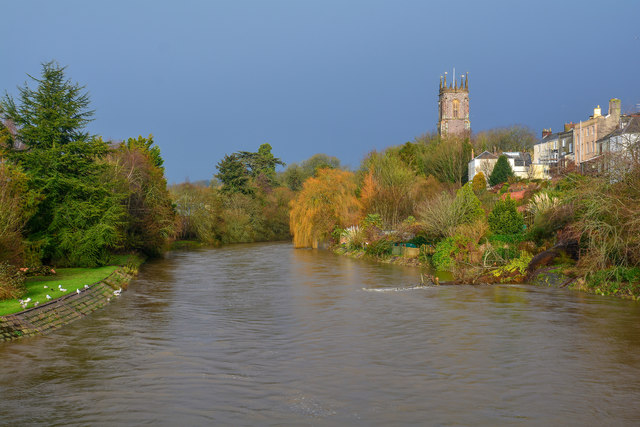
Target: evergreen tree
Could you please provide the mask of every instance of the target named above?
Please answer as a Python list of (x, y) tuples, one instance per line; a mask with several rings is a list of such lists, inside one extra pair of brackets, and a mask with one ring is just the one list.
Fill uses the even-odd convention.
[(275, 169), (277, 165), (285, 166), (285, 163), (280, 159), (275, 157), (271, 152), (272, 148), (270, 144), (266, 143), (260, 146), (257, 153), (242, 151), (237, 154), (238, 158), (243, 162), (248, 172), (252, 178), (256, 178), (262, 174), (269, 182), (271, 184), (275, 184)]
[(221, 192), (228, 194), (237, 193), (248, 194), (252, 194), (253, 190), (250, 185), (250, 179), (249, 172), (238, 154), (234, 154), (229, 155), (225, 155), (223, 159), (217, 164), (218, 174), (214, 175), (222, 184)]
[(514, 176), (514, 173), (505, 155), (501, 155), (498, 159), (491, 174), (489, 178), (489, 182), (491, 186), (494, 186), (506, 182), (508, 178)]
[(492, 232), (498, 234), (516, 234), (521, 232), (525, 229), (523, 215), (519, 212), (517, 210), (516, 202), (507, 196), (504, 200), (499, 200), (488, 217), (488, 222)]
[(65, 145), (74, 141), (83, 141), (88, 139), (88, 134), (83, 130), (90, 121), (95, 111), (88, 109), (90, 101), (88, 92), (84, 91), (85, 87), (66, 80), (64, 72), (66, 67), (60, 67), (55, 61), (42, 64), (42, 75), (40, 79), (28, 75), (38, 86), (35, 90), (26, 85), (18, 88), (20, 101), (17, 106), (12, 97), (7, 94), (0, 103), (5, 114), (18, 128), (18, 139), (29, 147), (47, 149)]
[(41, 193), (41, 200), (27, 226), (29, 240), (40, 242), (42, 259), (61, 265), (92, 266), (103, 264), (108, 260), (108, 249), (118, 246), (124, 211), (120, 203), (121, 195), (113, 192), (104, 175), (109, 166), (100, 161), (108, 151), (108, 145), (99, 138), (91, 138), (84, 129), (93, 114), (89, 108), (89, 96), (82, 87), (65, 79), (64, 69), (53, 62), (44, 63), (41, 78), (29, 77), (37, 83), (37, 89), (32, 89), (27, 86), (19, 88), (20, 98), (18, 104), (7, 94), (0, 103), (7, 118), (17, 125), (17, 138), (27, 145), (27, 150), (10, 153), (13, 160), (20, 164), (28, 177), (30, 190)]

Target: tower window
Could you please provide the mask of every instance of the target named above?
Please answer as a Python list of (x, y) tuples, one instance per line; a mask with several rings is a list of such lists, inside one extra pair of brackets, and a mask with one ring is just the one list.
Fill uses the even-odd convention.
[(455, 99), (452, 104), (453, 108), (453, 118), (459, 118), (460, 103), (459, 100)]

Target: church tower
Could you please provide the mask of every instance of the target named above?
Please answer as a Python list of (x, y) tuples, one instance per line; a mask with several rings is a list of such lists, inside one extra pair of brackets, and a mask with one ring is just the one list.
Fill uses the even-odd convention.
[(471, 132), (469, 116), (469, 101), (468, 74), (461, 76), (459, 86), (454, 74), (453, 81), (447, 87), (447, 74), (445, 71), (444, 79), (442, 75), (440, 79), (439, 98), (439, 118), (437, 126), (438, 132), (441, 136), (452, 136), (469, 137)]

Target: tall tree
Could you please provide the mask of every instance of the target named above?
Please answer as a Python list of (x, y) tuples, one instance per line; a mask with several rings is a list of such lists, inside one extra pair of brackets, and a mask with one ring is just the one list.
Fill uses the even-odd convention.
[(256, 178), (262, 174), (271, 184), (275, 183), (275, 170), (277, 165), (285, 166), (285, 163), (280, 159), (275, 157), (271, 152), (272, 148), (270, 144), (266, 143), (259, 146), (258, 152), (252, 152), (242, 151), (237, 153), (238, 157), (245, 165), (251, 177)]
[(114, 188), (118, 182), (118, 191), (124, 194), (123, 204), (127, 212), (126, 222), (124, 226), (125, 248), (140, 251), (148, 255), (153, 256), (160, 254), (174, 234), (176, 223), (175, 213), (167, 187), (162, 166), (163, 162), (159, 147), (155, 146), (151, 135), (147, 137), (130, 138), (110, 153), (107, 159), (112, 168)]
[(0, 103), (6, 116), (18, 126), (18, 139), (31, 148), (49, 149), (75, 141), (83, 141), (88, 139), (88, 133), (83, 130), (90, 121), (95, 111), (89, 109), (90, 98), (84, 87), (65, 79), (65, 67), (61, 67), (55, 62), (42, 63), (42, 77), (38, 78), (28, 75), (30, 79), (37, 83), (37, 89), (32, 89), (26, 83), (24, 87), (19, 87), (19, 104), (7, 93)]
[(425, 176), (433, 175), (442, 182), (450, 182), (460, 185), (466, 182), (468, 178), (468, 163), (471, 159), (471, 153), (472, 147), (468, 140), (455, 137), (448, 137), (444, 138), (437, 138), (431, 140), (423, 154), (422, 162)]
[(329, 236), (336, 226), (344, 227), (356, 224), (359, 205), (355, 195), (356, 186), (353, 173), (335, 169), (320, 169), (316, 177), (312, 177), (305, 181), (303, 188), (296, 198), (291, 202), (290, 225), (295, 247), (309, 247), (316, 246), (318, 242)]
[(365, 214), (380, 214), (385, 226), (392, 228), (413, 213), (414, 203), (416, 196), (416, 185), (423, 182), (424, 178), (415, 176), (414, 171), (402, 160), (400, 156), (392, 151), (381, 153), (372, 152), (363, 163), (363, 168), (369, 169), (364, 178), (361, 190), (361, 201)]
[(218, 173), (214, 176), (222, 183), (222, 187), (221, 191), (226, 194), (238, 193), (247, 194), (253, 194), (253, 189), (250, 184), (250, 176), (246, 166), (238, 154), (235, 153), (230, 155), (225, 155), (223, 159), (217, 164)]
[(90, 138), (84, 129), (93, 114), (89, 107), (89, 96), (82, 87), (66, 79), (64, 75), (64, 68), (52, 62), (43, 64), (42, 78), (29, 77), (37, 83), (37, 89), (32, 89), (27, 85), (19, 88), (20, 96), (17, 103), (7, 94), (0, 103), (6, 115), (17, 127), (17, 138), (27, 145), (27, 150), (12, 153), (12, 158), (20, 164), (29, 178), (29, 189), (40, 192), (43, 197), (27, 226), (29, 240), (41, 242), (43, 260), (64, 265), (93, 266), (105, 263), (108, 257), (108, 250), (118, 245), (124, 211), (120, 204), (121, 195), (113, 192), (105, 178), (106, 163), (100, 161), (108, 151), (107, 143), (98, 138)]

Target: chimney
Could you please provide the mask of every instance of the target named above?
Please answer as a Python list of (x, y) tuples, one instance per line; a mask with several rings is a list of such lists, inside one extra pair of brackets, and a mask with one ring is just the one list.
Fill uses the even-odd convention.
[(574, 128), (575, 128), (575, 124), (572, 122), (568, 123), (565, 123), (564, 126), (564, 131), (566, 132)]
[(595, 108), (594, 107), (594, 112), (593, 117), (596, 118), (601, 116), (601, 109), (599, 105)]
[(609, 102), (609, 109), (608, 114), (611, 115), (616, 116), (620, 116), (621, 112), (621, 103), (620, 99), (615, 98), (611, 98)]
[(552, 132), (551, 128), (547, 129), (543, 129), (542, 134), (542, 138), (544, 138), (552, 134)]

